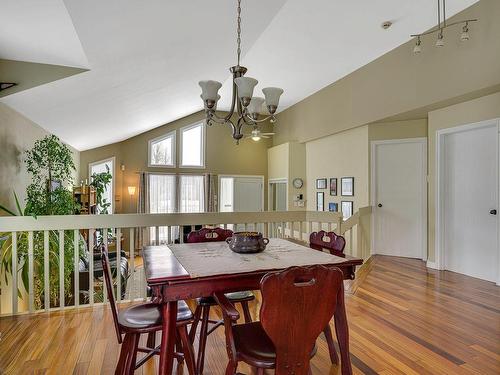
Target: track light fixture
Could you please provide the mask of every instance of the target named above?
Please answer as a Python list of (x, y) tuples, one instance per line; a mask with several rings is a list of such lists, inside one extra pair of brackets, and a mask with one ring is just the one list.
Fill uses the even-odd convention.
[(446, 0), (438, 0), (437, 11), (437, 16), (438, 22), (437, 27), (423, 33), (410, 35), (417, 38), (413, 51), (415, 54), (419, 54), (422, 50), (422, 37), (428, 35), (433, 34), (437, 34), (437, 38), (435, 44), (436, 47), (443, 47), (445, 43), (444, 40), (444, 31), (445, 29), (459, 24), (463, 25), (462, 32), (460, 37), (461, 41), (467, 41), (470, 39), (469, 28), (469, 23), (479, 21), (476, 19), (468, 19), (451, 23), (447, 23), (446, 18)]

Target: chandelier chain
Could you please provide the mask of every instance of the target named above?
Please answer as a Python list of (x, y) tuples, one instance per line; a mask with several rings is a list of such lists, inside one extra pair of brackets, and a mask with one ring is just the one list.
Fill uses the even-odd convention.
[(241, 0), (238, 0), (237, 3), (237, 52), (237, 63), (238, 67), (240, 65), (241, 45)]

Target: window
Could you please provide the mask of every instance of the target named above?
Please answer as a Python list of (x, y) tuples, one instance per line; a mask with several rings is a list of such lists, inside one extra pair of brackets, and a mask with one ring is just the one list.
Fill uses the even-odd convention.
[(98, 213), (107, 213), (111, 214), (114, 213), (113, 185), (114, 173), (114, 163), (115, 159), (113, 158), (108, 159), (92, 163), (89, 164), (89, 179), (92, 183), (92, 176), (99, 173), (108, 172), (108, 170), (112, 177), (111, 182), (107, 185), (104, 192), (102, 196), (102, 201), (110, 204), (107, 212), (102, 210), (104, 209), (98, 205), (97, 208)]
[(205, 208), (204, 206), (205, 202), (204, 195), (204, 176), (186, 175), (180, 175), (180, 191), (179, 212), (186, 213), (204, 212)]
[(188, 126), (181, 129), (181, 167), (204, 167), (205, 159), (204, 161), (205, 145), (205, 128), (204, 123), (200, 123)]
[[(150, 174), (148, 177), (149, 201), (149, 213), (171, 213), (176, 212), (176, 175), (160, 174)], [(158, 227), (158, 238), (156, 235), (156, 228), (152, 228), (150, 228), (150, 237), (154, 242), (156, 244), (166, 243), (168, 240), (168, 227)], [(172, 236), (175, 232), (170, 232)]]
[(148, 154), (149, 166), (152, 167), (175, 167), (175, 146), (176, 142), (175, 131), (149, 141), (148, 150), (149, 156)]

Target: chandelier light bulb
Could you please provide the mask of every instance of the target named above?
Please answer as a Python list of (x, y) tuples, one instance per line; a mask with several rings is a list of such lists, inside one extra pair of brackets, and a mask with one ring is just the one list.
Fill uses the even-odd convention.
[(468, 26), (467, 22), (463, 27), (462, 29), (461, 40), (462, 41), (468, 41), (470, 38)]
[(438, 34), (438, 37), (436, 41), (436, 47), (443, 47), (444, 45), (444, 39), (442, 31)]
[(418, 36), (417, 41), (413, 50), (414, 53), (417, 54), (421, 53), (422, 50), (420, 36), (419, 38)]

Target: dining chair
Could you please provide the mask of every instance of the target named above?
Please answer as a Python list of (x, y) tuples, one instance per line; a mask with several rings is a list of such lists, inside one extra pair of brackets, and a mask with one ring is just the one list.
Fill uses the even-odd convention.
[(339, 235), (332, 231), (328, 232), (321, 230), (318, 232), (314, 232), (310, 234), (310, 240), (309, 238), (310, 247), (317, 250), (321, 250), (325, 249), (329, 251), (333, 255), (345, 257), (344, 250), (346, 242), (344, 237)]
[[(318, 232), (311, 232), (309, 242), (310, 248), (321, 251), (324, 249), (328, 250), (330, 254), (345, 258), (344, 250), (346, 242), (344, 237), (339, 235), (332, 231), (328, 232), (321, 230)], [(338, 356), (335, 347), (331, 328), (329, 322), (323, 332), (328, 345), (330, 359), (333, 364), (338, 364)]]
[[(153, 303), (145, 303), (118, 310), (114, 295), (114, 290), (107, 246), (101, 245), (101, 252), (102, 266), (108, 298), (111, 306), (114, 326), (118, 341), (122, 345), (118, 363), (114, 375), (125, 375), (133, 374), (135, 370), (141, 366), (152, 356), (160, 353), (160, 346), (156, 347), (155, 338), (156, 332), (162, 330), (161, 306)], [(187, 327), (193, 320), (193, 315), (185, 301), (179, 301), (177, 319), (177, 339), (175, 356), (180, 367), (185, 360), (190, 375), (195, 375), (195, 363), (193, 345), (189, 338)], [(141, 334), (147, 334), (147, 347), (139, 347), (139, 341)], [(138, 352), (146, 353), (146, 355), (136, 362)]]
[[(224, 293), (215, 293), (214, 297), (222, 309), (226, 334), (226, 345), (229, 361), (226, 370), (226, 375), (236, 375), (238, 362), (242, 361), (258, 369), (258, 374), (264, 374), (265, 369), (275, 369), (275, 375), (303, 375), (310, 374), (309, 360), (316, 352), (316, 340), (332, 316), (338, 303), (343, 303), (343, 275), (340, 269), (321, 266), (292, 267), (280, 272), (272, 272), (265, 275), (260, 284), (262, 303), (260, 311), (260, 321), (236, 325), (239, 314)], [(326, 289), (332, 293), (325, 293)]]
[[(205, 350), (208, 336), (218, 328), (224, 324), (223, 320), (216, 321), (209, 319), (210, 308), (218, 304), (212, 296), (197, 298), (197, 306), (194, 315), (193, 323), (190, 330), (190, 339), (193, 343), (198, 325), (201, 320), (197, 364), (197, 374), (203, 374)], [(234, 234), (231, 230), (220, 228), (203, 228), (199, 230), (190, 232), (187, 237), (187, 243), (219, 242), (224, 241)], [(244, 314), (245, 323), (248, 323), (252, 321), (248, 303), (255, 299), (253, 292), (249, 291), (230, 293), (226, 294), (227, 298), (233, 303), (240, 303)], [(213, 324), (211, 328), (208, 327), (209, 324)]]

